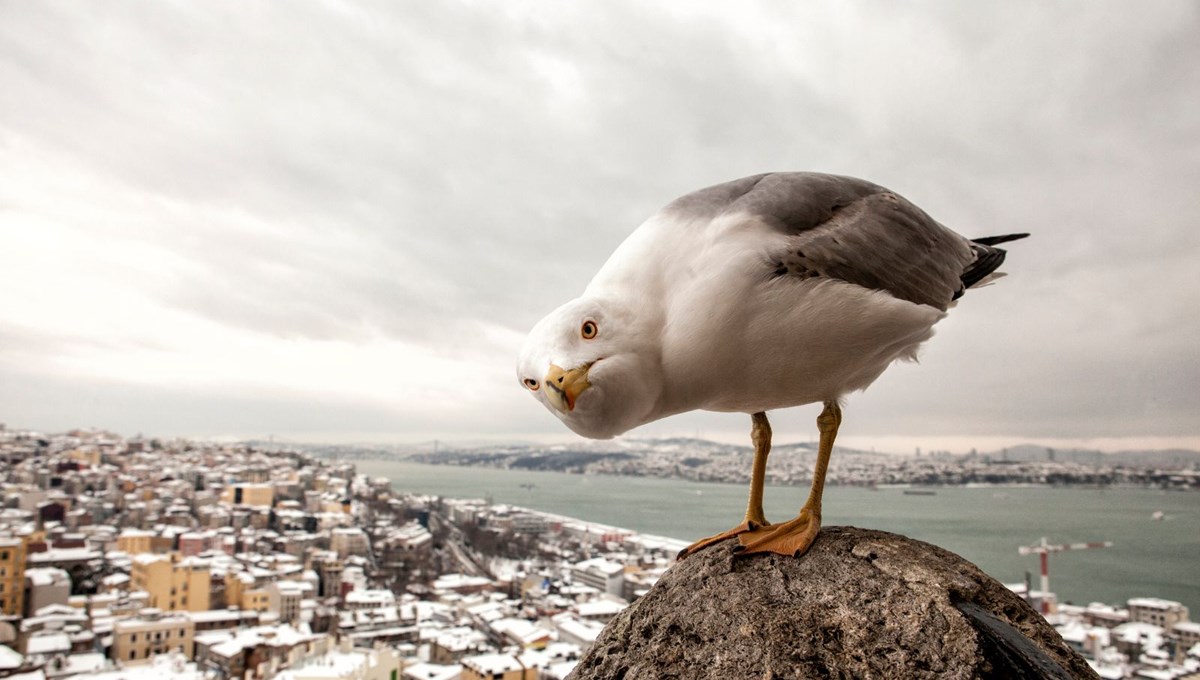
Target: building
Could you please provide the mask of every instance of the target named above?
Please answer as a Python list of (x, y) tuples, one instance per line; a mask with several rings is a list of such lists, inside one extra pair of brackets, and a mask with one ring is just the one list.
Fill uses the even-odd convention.
[(153, 540), (156, 536), (155, 532), (136, 529), (126, 528), (119, 535), (117, 539), (117, 550), (132, 555), (153, 552)]
[(352, 611), (367, 609), (373, 609), (389, 607), (394, 608), (396, 604), (395, 594), (389, 590), (375, 589), (368, 590), (358, 590), (347, 593), (344, 600), (346, 609)]
[(272, 625), (232, 630), (211, 631), (197, 636), (195, 662), (203, 669), (215, 671), (219, 677), (229, 678), (260, 677), (259, 671), (286, 665), (293, 658), (298, 659), (318, 652), (319, 647), (327, 642), (328, 636), (321, 634), (309, 634), (298, 631), (290, 625)]
[(42, 608), (52, 605), (68, 605), (71, 591), (71, 579), (65, 570), (57, 568), (33, 568), (25, 571), (25, 617), (33, 616)]
[(183, 558), (178, 552), (167, 555), (139, 554), (132, 559), (131, 580), (133, 587), (149, 594), (151, 607), (167, 611), (206, 611), (210, 609), (211, 577), (209, 563), (196, 558)]
[(274, 486), (270, 484), (252, 484), (240, 483), (230, 485), (224, 489), (220, 501), (226, 503), (236, 505), (243, 505), (270, 508), (274, 501)]
[(224, 609), (201, 612), (189, 612), (188, 617), (193, 621), (195, 633), (199, 634), (211, 631), (233, 629), (243, 627), (258, 626), (260, 619), (260, 612), (237, 609)]
[(488, 644), (488, 637), (483, 633), (470, 627), (457, 627), (443, 630), (433, 640), (430, 647), (430, 661), (435, 664), (444, 665), (456, 664), (465, 656), (477, 654), (491, 648)]
[(112, 658), (125, 664), (143, 662), (153, 656), (179, 650), (188, 658), (192, 656), (194, 649), (194, 625), (190, 618), (183, 614), (145, 614), (141, 616), (117, 620), (113, 625), (113, 639)]
[(571, 571), (574, 581), (580, 584), (589, 586), (602, 592), (621, 598), (624, 593), (624, 569), (623, 565), (601, 558), (595, 558), (580, 562), (572, 566)]
[(1191, 649), (1200, 643), (1200, 623), (1194, 622), (1186, 621), (1177, 623), (1171, 628), (1171, 632), (1178, 642), (1178, 648), (1182, 651), (1186, 651)]
[(299, 618), (306, 584), (296, 581), (278, 581), (267, 585), (265, 589), (268, 596), (268, 610), (277, 614), (281, 621), (289, 623), (296, 622)]
[(509, 654), (488, 654), (463, 658), (460, 662), (462, 666), (461, 680), (538, 680), (538, 669), (531, 664), (527, 664), (517, 657)]
[(318, 649), (315, 653), (292, 659), (289, 668), (280, 672), (275, 676), (277, 680), (397, 680), (404, 661), (402, 656), (394, 650), (383, 646), (373, 649), (355, 649), (349, 644), (349, 640), (344, 640), (337, 648), (324, 650)]
[(21, 539), (12, 537), (0, 537), (0, 611), (5, 615), (20, 616), (24, 614), (25, 572), (25, 548), (24, 543)]
[(179, 536), (179, 552), (185, 556), (196, 556), (203, 552), (211, 550), (220, 550), (222, 546), (222, 537), (214, 531), (202, 531), (198, 532), (188, 532)]
[(237, 607), (241, 609), (262, 612), (269, 611), (269, 594), (265, 589), (256, 587), (254, 579), (248, 572), (228, 572), (225, 577), (225, 597), (227, 606)]
[(318, 597), (323, 599), (341, 596), (344, 563), (334, 553), (325, 551), (314, 555), (311, 562), (312, 569), (318, 574)]
[(1083, 622), (1089, 625), (1111, 629), (1130, 620), (1128, 610), (1100, 603), (1090, 603), (1083, 612)]
[(355, 555), (362, 556), (367, 554), (369, 546), (368, 537), (362, 529), (357, 527), (344, 527), (331, 530), (330, 549), (342, 559)]
[(1155, 625), (1167, 630), (1171, 629), (1176, 623), (1189, 621), (1189, 613), (1187, 607), (1178, 602), (1157, 598), (1135, 598), (1127, 601), (1130, 621)]

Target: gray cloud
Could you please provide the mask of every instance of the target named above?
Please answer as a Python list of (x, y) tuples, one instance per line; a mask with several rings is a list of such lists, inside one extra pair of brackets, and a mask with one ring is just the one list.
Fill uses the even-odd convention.
[[(132, 266), (138, 296), (223, 327), (290, 340), (362, 341), (379, 335), (445, 352), (468, 348), (486, 324), (523, 332), (551, 308), (577, 294), (624, 236), (662, 204), (693, 188), (765, 170), (814, 169), (862, 176), (900, 191), (946, 224), (970, 236), (1028, 229), (1035, 237), (1012, 247), (1006, 281), (969, 295), (941, 326), (920, 367), (895, 368), (867, 393), (853, 398), (848, 416), (862, 435), (1171, 436), (1198, 438), (1200, 251), (1200, 124), (1197, 119), (1200, 10), (1192, 3), (903, 7), (866, 2), (799, 6), (696, 4), (683, 9), (621, 2), (596, 5), (273, 5), (11, 3), (0, 6), (0, 156), (8, 179), (35, 176), (29, 158), (53, 159), (33, 188), (69, 203), (72, 211), (45, 198), (6, 197), (0, 207), (0, 246), (37, 217), (50, 214), (77, 239), (158, 252), (171, 267)], [(30, 342), (18, 331), (36, 322), (10, 314), (0, 317), (0, 363), (21, 364), (0, 404), (10, 421), (46, 427), (74, 426), (70, 412), (28, 407), (19, 395), (24, 388), (47, 390), (52, 343)], [(354, 432), (411, 433), (475, 418), (458, 412), (406, 422), (406, 404), (337, 404)], [(515, 389), (495, 394), (478, 432), (559, 432)], [(140, 429), (242, 430), (257, 412), (274, 423), (288, 396), (246, 395), (236, 420), (211, 409), (211, 428), (149, 415)], [(119, 276), (106, 252), (68, 284), (84, 287)], [(727, 417), (692, 416), (653, 430), (743, 427)], [(221, 386), (188, 387), (189, 403), (223, 400)]]

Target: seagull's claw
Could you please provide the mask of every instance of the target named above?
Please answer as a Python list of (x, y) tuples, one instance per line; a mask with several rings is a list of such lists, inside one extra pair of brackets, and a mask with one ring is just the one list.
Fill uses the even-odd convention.
[(763, 527), (737, 535), (740, 543), (733, 551), (738, 554), (751, 554), (763, 552), (771, 552), (787, 556), (800, 556), (807, 551), (818, 535), (820, 528), (820, 516), (805, 507), (797, 517), (789, 521)]
[(757, 531), (770, 526), (769, 524), (756, 522), (751, 520), (746, 520), (741, 524), (729, 530), (716, 535), (701, 539), (693, 543), (679, 552), (676, 559), (681, 560), (697, 552), (714, 544), (732, 537), (745, 535), (749, 532)]

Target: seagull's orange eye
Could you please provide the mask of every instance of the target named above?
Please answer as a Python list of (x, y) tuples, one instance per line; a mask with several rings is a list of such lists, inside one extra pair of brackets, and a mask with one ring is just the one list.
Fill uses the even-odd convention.
[(581, 327), (581, 335), (583, 338), (588, 340), (593, 339), (598, 335), (598, 326), (593, 320), (586, 320)]
[(522, 381), (525, 387), (532, 391), (536, 391), (539, 387), (538, 381), (534, 379), (527, 378)]

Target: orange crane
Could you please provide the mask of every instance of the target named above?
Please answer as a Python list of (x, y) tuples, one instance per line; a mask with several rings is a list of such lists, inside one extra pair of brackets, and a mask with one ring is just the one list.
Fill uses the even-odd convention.
[(1049, 605), (1048, 598), (1049, 592), (1048, 555), (1052, 552), (1061, 552), (1071, 550), (1106, 548), (1114, 546), (1111, 541), (1065, 544), (1049, 544), (1046, 537), (1042, 537), (1039, 542), (1028, 546), (1021, 546), (1017, 549), (1020, 555), (1039, 554), (1041, 573), (1040, 586), (1042, 594), (1041, 605), (1041, 613), (1044, 615), (1049, 613)]

